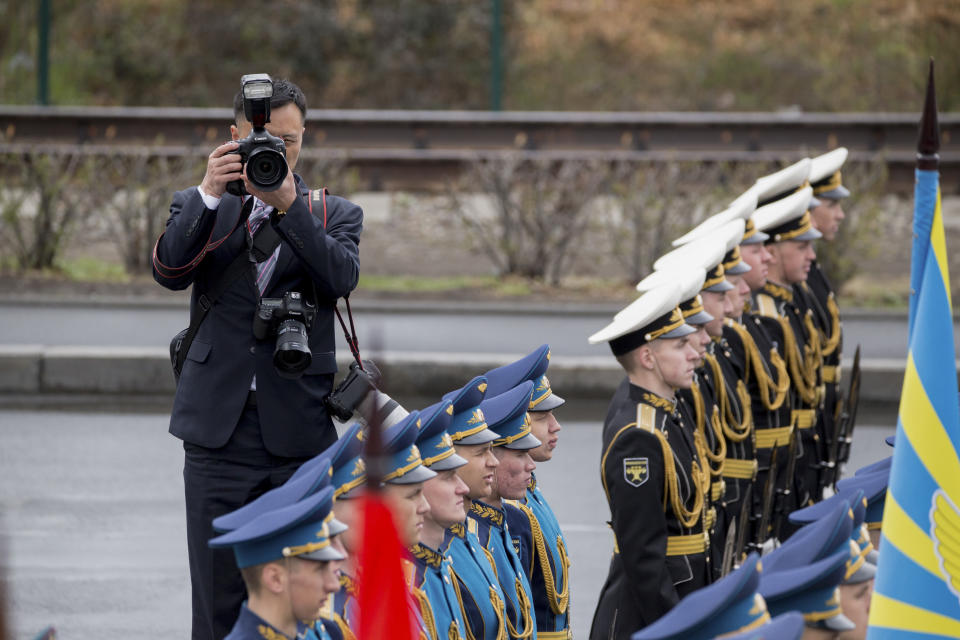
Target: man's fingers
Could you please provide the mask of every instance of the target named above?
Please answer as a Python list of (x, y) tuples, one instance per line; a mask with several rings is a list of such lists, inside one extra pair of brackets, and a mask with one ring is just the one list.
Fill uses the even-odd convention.
[(239, 145), (235, 142), (229, 142), (219, 146), (212, 151), (209, 157), (212, 159), (221, 157), (237, 149)]

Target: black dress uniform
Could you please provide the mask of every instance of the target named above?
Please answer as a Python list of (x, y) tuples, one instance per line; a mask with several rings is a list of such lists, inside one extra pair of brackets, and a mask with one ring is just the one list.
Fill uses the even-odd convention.
[(601, 477), (611, 511), (611, 525), (615, 538), (615, 548), (607, 579), (602, 589), (591, 632), (590, 638), (628, 638), (632, 632), (651, 623), (668, 611), (684, 596), (710, 582), (706, 551), (708, 539), (703, 530), (704, 492), (709, 479), (700, 465), (691, 431), (683, 427), (673, 402), (635, 385), (629, 384), (627, 398), (604, 426)]

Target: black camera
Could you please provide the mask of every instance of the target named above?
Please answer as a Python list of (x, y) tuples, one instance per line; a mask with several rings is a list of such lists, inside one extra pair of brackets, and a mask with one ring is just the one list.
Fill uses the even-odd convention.
[[(237, 141), (239, 146), (236, 152), (240, 155), (241, 161), (246, 167), (247, 176), (251, 183), (262, 191), (274, 191), (280, 187), (287, 175), (288, 169), (285, 157), (285, 145), (282, 139), (267, 132), (264, 125), (270, 121), (270, 103), (273, 93), (273, 84), (269, 74), (248, 74), (241, 77), (245, 119), (252, 124), (252, 131), (247, 137)], [(234, 180), (225, 185), (227, 192), (239, 196), (246, 195), (243, 180)]]
[(292, 379), (298, 378), (311, 362), (312, 356), (308, 340), (308, 327), (312, 325), (316, 314), (316, 305), (302, 298), (299, 292), (291, 291), (284, 294), (283, 298), (265, 298), (261, 299), (253, 319), (253, 334), (259, 340), (265, 340), (271, 332), (276, 333), (276, 344), (273, 358), (273, 362), (278, 374), (283, 378)]
[(383, 428), (387, 428), (399, 422), (409, 414), (402, 406), (386, 394), (380, 391), (377, 386), (381, 378), (380, 371), (372, 361), (363, 359), (363, 370), (356, 361), (350, 364), (348, 373), (345, 377), (325, 400), (329, 414), (344, 423), (354, 417), (363, 422), (370, 420), (376, 415)]

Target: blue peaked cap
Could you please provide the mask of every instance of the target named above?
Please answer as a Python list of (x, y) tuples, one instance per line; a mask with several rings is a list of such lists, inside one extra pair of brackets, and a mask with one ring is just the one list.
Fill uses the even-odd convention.
[(214, 548), (233, 547), (237, 565), (241, 569), (288, 557), (297, 557), (319, 561), (340, 560), (345, 557), (330, 545), (328, 525), (325, 521), (332, 508), (334, 492), (332, 486), (292, 504), (273, 510), (265, 510), (241, 527), (210, 540), (209, 545)]
[(690, 593), (676, 606), (657, 621), (632, 635), (630, 640), (709, 640), (719, 635), (734, 633), (764, 624), (771, 619), (762, 597), (757, 592), (761, 574), (760, 557), (754, 553), (749, 556), (741, 567), (714, 583)]
[(352, 489), (363, 484), (366, 479), (364, 461), (362, 457), (366, 434), (363, 425), (359, 422), (354, 424), (344, 432), (338, 441), (329, 449), (334, 449), (331, 460), (332, 468), (332, 482), (335, 492), (335, 499), (341, 498)]
[[(246, 524), (263, 513), (291, 505), (330, 485), (331, 477), (331, 467), (328, 459), (323, 459), (318, 463), (310, 465), (306, 473), (302, 473), (297, 477), (293, 476), (282, 485), (266, 492), (251, 502), (229, 513), (214, 519), (212, 523), (214, 530), (218, 532), (232, 531)], [(300, 467), (302, 469), (313, 461), (309, 461)]]
[(837, 485), (838, 491), (854, 491), (858, 489), (862, 490), (868, 503), (864, 520), (869, 529), (879, 529), (882, 522), (886, 493), (889, 481), (890, 469), (859, 475), (840, 481)]
[(855, 626), (842, 612), (838, 587), (844, 577), (849, 553), (844, 550), (811, 564), (782, 564), (776, 571), (770, 570), (764, 572), (760, 580), (759, 591), (765, 600), (771, 616), (791, 611), (801, 612), (808, 626), (838, 631), (852, 630)]
[(383, 434), (385, 461), (383, 472), (383, 481), (392, 484), (412, 484), (428, 480), (438, 475), (423, 465), (420, 452), (416, 444), (421, 424), (419, 411), (414, 411), (398, 423), (386, 429)]
[(508, 449), (521, 450), (527, 450), (535, 448), (542, 444), (531, 432), (531, 424), (527, 415), (528, 407), (533, 387), (533, 382), (528, 380), (503, 393), (486, 399), (481, 403), (480, 408), (486, 418), (489, 428), (497, 434), (498, 438), (493, 441), (493, 446), (501, 446)]
[[(803, 634), (804, 626), (803, 616), (797, 612), (788, 612), (775, 617), (769, 622), (759, 627), (734, 636), (722, 635), (723, 640), (800, 640)], [(716, 636), (718, 640), (722, 636)]]
[(488, 383), (485, 376), (477, 376), (461, 388), (443, 395), (443, 399), (452, 401), (454, 413), (447, 430), (455, 444), (466, 445), (479, 445), (492, 442), (499, 436), (487, 428), (487, 422), (480, 406), (487, 393)]
[(421, 454), (423, 464), (435, 471), (445, 471), (458, 468), (467, 464), (467, 460), (456, 454), (452, 439), (446, 429), (453, 419), (453, 403), (449, 400), (443, 400), (420, 411), (421, 421), (421, 427), (416, 442)]
[(890, 456), (881, 460), (862, 467), (856, 471), (855, 470), (854, 476), (859, 476), (880, 471), (885, 471), (889, 472), (892, 466), (892, 461), (893, 457)]
[(776, 571), (779, 566), (802, 566), (827, 557), (839, 551), (846, 550), (849, 555), (844, 581), (845, 585), (860, 583), (875, 577), (876, 569), (872, 564), (867, 563), (860, 546), (854, 538), (855, 526), (859, 529), (851, 503), (842, 498), (832, 503), (832, 508), (820, 519), (799, 529), (780, 547), (764, 557), (764, 567), (770, 571)]
[(499, 395), (515, 387), (526, 380), (534, 381), (534, 390), (531, 397), (529, 411), (545, 411), (554, 409), (564, 404), (565, 400), (553, 393), (546, 373), (550, 359), (550, 348), (548, 344), (543, 344), (531, 353), (517, 361), (488, 371), (485, 375), (489, 385), (487, 393), (492, 396)]

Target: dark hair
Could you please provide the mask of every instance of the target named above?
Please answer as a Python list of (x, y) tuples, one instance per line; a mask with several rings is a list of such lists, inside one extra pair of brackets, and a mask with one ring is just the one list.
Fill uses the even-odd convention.
[[(286, 79), (273, 79), (273, 95), (270, 102), (271, 109), (277, 109), (293, 102), (300, 111), (303, 119), (305, 120), (307, 108), (306, 99), (304, 93), (297, 85)], [(239, 123), (241, 117), (244, 117), (244, 110), (242, 90), (236, 93), (233, 104), (235, 122)]]

